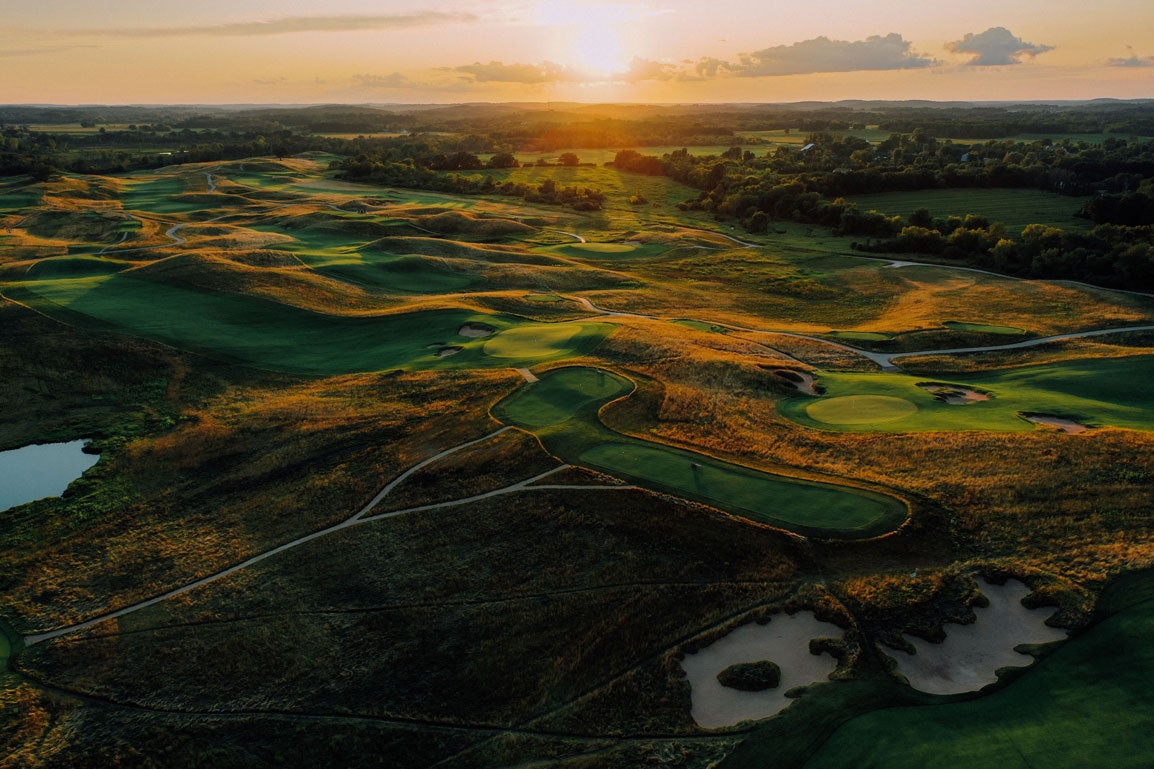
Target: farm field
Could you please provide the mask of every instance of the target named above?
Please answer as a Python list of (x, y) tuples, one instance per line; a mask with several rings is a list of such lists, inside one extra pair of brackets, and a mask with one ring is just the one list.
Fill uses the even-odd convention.
[[(0, 450), (83, 439), (100, 459), (63, 494), (0, 510), (0, 691), (0, 742), (17, 766), (191, 766), (368, 765), (461, 769), (503, 766), (604, 769), (620, 766), (759, 767), (927, 766), (943, 755), (956, 767), (1079, 765), (1101, 754), (1120, 767), (1147, 750), (1144, 694), (1152, 659), (1138, 642), (1149, 629), (1154, 427), (1154, 298), (1073, 282), (1029, 279), (856, 251), (829, 227), (780, 219), (758, 234), (712, 212), (678, 208), (701, 190), (605, 166), (610, 151), (575, 150), (586, 165), (476, 171), (499, 181), (599, 188), (603, 204), (587, 212), (538, 197), (391, 188), (341, 179), (330, 152), (269, 155), (122, 173), (11, 179), (0, 186)], [(980, 579), (1016, 579), (1073, 635), (984, 691), (947, 698), (917, 692), (887, 666), (884, 649), (972, 618)], [(809, 643), (836, 674), (801, 691), (772, 719), (703, 728), (681, 662), (743, 626), (812, 611), (832, 633)], [(861, 207), (1056, 222), (1081, 201), (1040, 193), (937, 191), (883, 196)], [(797, 144), (803, 133), (756, 132), (764, 141)], [(1068, 337), (1031, 347), (1003, 346), (1056, 335)]]
[(1008, 189), (937, 189), (915, 192), (878, 193), (852, 196), (851, 200), (864, 210), (877, 210), (889, 215), (899, 215), (906, 219), (916, 210), (924, 208), (937, 217), (960, 216), (975, 214), (1003, 224), (1012, 232), (1018, 232), (1030, 224), (1041, 224), (1071, 230), (1090, 230), (1092, 223), (1075, 215), (1090, 198), (1068, 196), (1032, 190)]

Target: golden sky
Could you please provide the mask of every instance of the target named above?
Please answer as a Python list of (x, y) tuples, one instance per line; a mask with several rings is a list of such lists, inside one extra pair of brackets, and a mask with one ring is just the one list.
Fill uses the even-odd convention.
[(489, 101), (768, 102), (855, 99), (997, 100), (1116, 98), (1154, 98), (1154, 0), (970, 0), (967, 4), (934, 0), (641, 0), (326, 0), (40, 0), (0, 9), (0, 103), (408, 103)]

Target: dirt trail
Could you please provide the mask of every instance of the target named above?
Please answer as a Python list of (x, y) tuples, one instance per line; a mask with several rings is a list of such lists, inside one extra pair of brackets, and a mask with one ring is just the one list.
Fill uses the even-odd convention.
[(502, 488), (469, 497), (369, 516), (370, 512), (398, 486), (417, 471), (447, 456), (496, 437), (513, 428), (505, 426), (480, 438), (469, 441), (444, 450), (407, 469), (388, 484), (363, 507), (351, 516), (338, 524), (308, 534), (261, 553), (233, 566), (168, 591), (152, 598), (109, 612), (79, 623), (49, 631), (24, 636), (24, 646), (30, 646), (91, 627), (107, 620), (116, 619), (167, 600), (218, 580), (254, 565), (273, 556), (314, 540), (355, 526), (417, 512), (460, 506), (507, 494), (535, 490), (631, 490), (637, 487), (625, 485), (604, 486), (558, 485), (533, 485), (569, 466), (561, 465), (545, 472)]

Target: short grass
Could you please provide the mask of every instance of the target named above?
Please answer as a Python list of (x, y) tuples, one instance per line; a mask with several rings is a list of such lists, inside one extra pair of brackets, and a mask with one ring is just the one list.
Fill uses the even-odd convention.
[(1100, 618), (1090, 629), (1070, 640), (1003, 689), (983, 698), (931, 707), (889, 708), (862, 716), (847, 723), (804, 765), (805, 769), (918, 769), (929, 766), (948, 766), (957, 769), (1077, 769), (1099, 767), (1146, 769), (1154, 752), (1154, 732), (1149, 727), (1150, 693), (1154, 685), (1154, 657), (1148, 653), (1148, 640), (1154, 632), (1154, 578), (1148, 573), (1121, 580), (1103, 596), (1103, 605), (1119, 600), (1126, 607)]
[(878, 332), (846, 331), (834, 331), (827, 334), (826, 336), (841, 340), (875, 342), (883, 342), (892, 340), (894, 335)]
[(723, 334), (728, 333), (730, 329), (720, 325), (691, 319), (680, 319), (672, 321), (673, 323), (700, 331)]
[(52, 280), (82, 278), (113, 274), (131, 266), (129, 263), (93, 256), (73, 256), (39, 260), (30, 266), (26, 274), (28, 280)]
[(417, 255), (399, 256), (367, 252), (355, 252), (337, 255), (301, 254), (300, 259), (320, 274), (347, 282), (389, 292), (426, 294), (456, 292), (480, 282), (479, 276), (450, 268), (441, 260)]
[[(818, 380), (827, 390), (822, 399), (796, 398), (781, 402), (779, 411), (804, 425), (832, 429), (896, 432), (946, 430), (1022, 431), (1036, 428), (1020, 417), (1021, 413), (1042, 413), (1071, 418), (1083, 424), (1154, 430), (1154, 394), (1148, 384), (1154, 376), (1154, 356), (1136, 356), (1120, 358), (1085, 359), (981, 374), (953, 375), (940, 380), (987, 391), (993, 395), (991, 400), (963, 405), (952, 405), (936, 400), (931, 393), (916, 384), (937, 379), (894, 373), (823, 373)], [(855, 424), (842, 417), (867, 398), (901, 400), (917, 406), (908, 415), (883, 421)]]
[(142, 211), (159, 214), (185, 213), (213, 208), (213, 203), (172, 199), (186, 191), (184, 182), (178, 177), (163, 177), (152, 180), (137, 180), (127, 184), (122, 197), (124, 209), (134, 211)]
[(1002, 222), (1014, 234), (1029, 224), (1044, 224), (1070, 230), (1088, 230), (1093, 226), (1088, 220), (1074, 216), (1088, 198), (1064, 196), (1043, 191), (1023, 189), (943, 189), (912, 192), (878, 193), (850, 197), (863, 210), (877, 210), (886, 214), (907, 217), (918, 209), (925, 208), (937, 217), (960, 216), (971, 214), (986, 216), (993, 222)]
[(917, 412), (918, 406), (903, 398), (878, 395), (863, 395), (826, 398), (812, 403), (806, 408), (806, 414), (822, 423), (840, 425), (869, 425), (907, 418)]
[(747, 518), (811, 536), (849, 538), (867, 537), (890, 531), (906, 518), (905, 506), (893, 498), (867, 492), (777, 476), (696, 453), (632, 438), (608, 430), (597, 415), (602, 404), (631, 392), (632, 384), (617, 375), (591, 368), (571, 367), (547, 372), (539, 382), (523, 387), (493, 408), (495, 417), (537, 433), (549, 449), (566, 461), (598, 469), (649, 488), (701, 501)]
[(655, 258), (669, 250), (668, 246), (657, 244), (640, 245), (625, 243), (596, 243), (590, 242), (567, 244), (540, 249), (546, 252), (574, 258), (604, 261), (620, 261)]
[(1010, 326), (996, 325), (955, 321), (945, 321), (943, 326), (953, 331), (990, 334), (1010, 336), (1017, 336), (1025, 333), (1024, 329)]
[[(532, 324), (511, 316), (479, 314), (465, 310), (443, 310), (365, 317), (321, 314), (246, 295), (216, 292), (119, 274), (114, 276), (33, 282), (6, 289), (6, 294), (51, 315), (83, 325), (100, 325), (119, 332), (149, 338), (186, 349), (264, 369), (311, 375), (329, 375), (396, 368), (471, 367), (514, 366), (589, 352), (614, 328), (601, 322), (565, 325), (565, 340), (555, 340), (547, 354), (530, 348), (531, 355), (519, 358), (511, 347), (504, 358), (484, 353), (486, 341), (459, 336), (458, 329), (467, 322), (484, 322), (502, 331), (517, 327), (554, 329), (547, 324)], [(437, 358), (438, 348), (452, 345), (462, 348), (454, 357)]]

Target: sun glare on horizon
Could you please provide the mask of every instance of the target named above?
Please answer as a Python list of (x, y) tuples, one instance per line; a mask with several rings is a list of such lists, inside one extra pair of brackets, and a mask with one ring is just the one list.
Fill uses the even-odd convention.
[(540, 22), (557, 30), (564, 50), (558, 52), (557, 58), (580, 74), (596, 78), (607, 79), (628, 69), (633, 53), (626, 50), (627, 30), (635, 20), (636, 12), (623, 5), (587, 4), (568, 0), (564, 2), (541, 2), (537, 10)]

